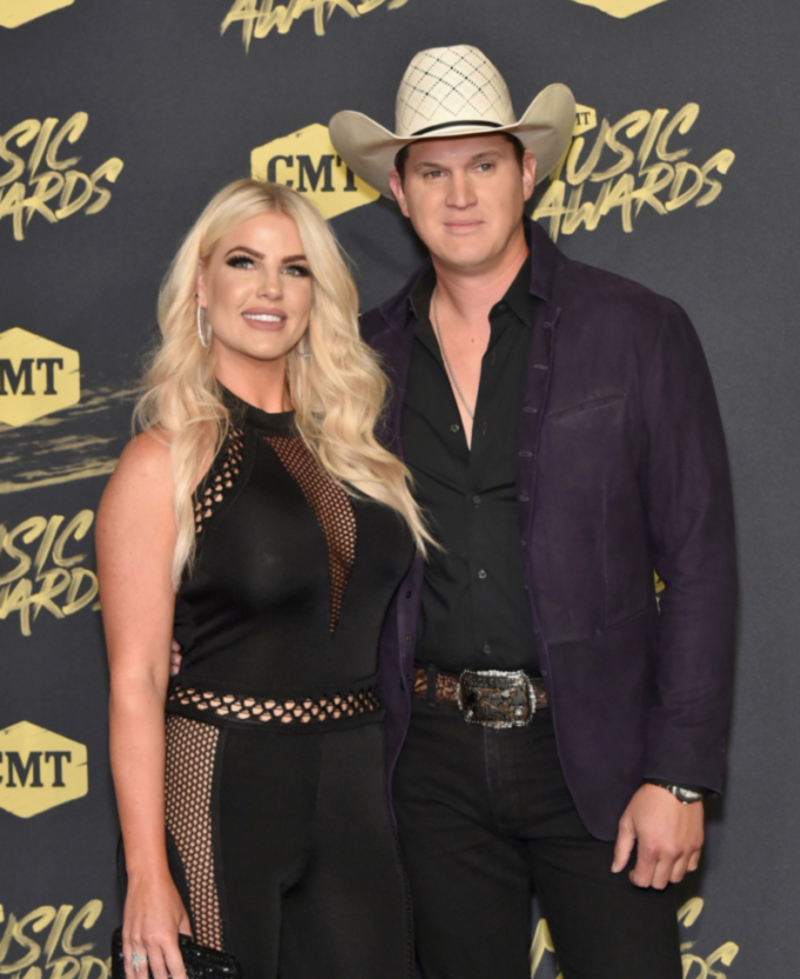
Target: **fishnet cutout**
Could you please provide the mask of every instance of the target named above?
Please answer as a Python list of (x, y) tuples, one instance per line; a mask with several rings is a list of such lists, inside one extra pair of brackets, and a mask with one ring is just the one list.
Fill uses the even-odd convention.
[(218, 727), (168, 713), (166, 721), (166, 750), (165, 795), (166, 826), (176, 843), (184, 868), (191, 904), (194, 927), (194, 940), (200, 944), (223, 950), (221, 913), (215, 878), (212, 836), (212, 793), (216, 748), (220, 733)]
[(274, 721), (278, 724), (309, 724), (355, 717), (371, 713), (381, 709), (375, 685), (341, 695), (337, 693), (330, 697), (279, 700), (272, 698), (225, 694), (219, 694), (211, 690), (200, 688), (196, 685), (189, 686), (173, 681), (167, 700), (195, 712), (213, 714), (230, 721), (237, 721), (255, 726), (259, 726)]
[(327, 541), (329, 558), (331, 599), (330, 632), (334, 632), (355, 556), (356, 538), (356, 520), (350, 501), (344, 490), (333, 482), (300, 439), (267, 435), (266, 439), (278, 456), (288, 473), (295, 479), (316, 515)]
[(468, 118), (506, 125), (515, 121), (509, 92), (502, 78), (482, 53), (466, 45), (421, 52), (410, 65), (398, 91), (396, 110), (398, 129), (409, 135), (434, 121), (439, 124), (452, 120)]
[(234, 486), (235, 479), (240, 475), (244, 454), (244, 430), (238, 427), (231, 427), (220, 451), (205, 478), (196, 492), (195, 503), (195, 523), (196, 533), (200, 534), (206, 522), (218, 508), (225, 496), (225, 492)]

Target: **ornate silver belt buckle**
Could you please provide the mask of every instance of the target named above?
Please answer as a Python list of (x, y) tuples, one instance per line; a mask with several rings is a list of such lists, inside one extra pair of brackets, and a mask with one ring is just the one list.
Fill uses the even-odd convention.
[(506, 728), (524, 726), (530, 723), (536, 710), (536, 694), (530, 679), (524, 671), (474, 670), (463, 670), (459, 678), (457, 692), (458, 704), (467, 722), (495, 728)]

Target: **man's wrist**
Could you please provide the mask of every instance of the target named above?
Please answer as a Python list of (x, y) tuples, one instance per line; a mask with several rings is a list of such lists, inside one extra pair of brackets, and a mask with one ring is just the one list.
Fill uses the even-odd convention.
[(702, 801), (707, 797), (708, 790), (699, 786), (690, 786), (683, 784), (670, 782), (666, 780), (654, 779), (646, 779), (647, 783), (656, 785), (664, 789), (669, 792), (684, 805), (690, 804)]

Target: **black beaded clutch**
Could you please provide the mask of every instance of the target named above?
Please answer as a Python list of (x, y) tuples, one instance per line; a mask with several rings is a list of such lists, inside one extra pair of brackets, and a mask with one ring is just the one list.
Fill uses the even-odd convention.
[[(178, 935), (178, 941), (188, 979), (241, 979), (241, 967), (235, 955), (197, 944), (184, 935)], [(125, 979), (125, 972), (122, 945), (122, 931), (121, 927), (114, 931), (111, 942), (112, 964), (112, 979)], [(149, 966), (147, 972), (148, 979), (153, 979)]]

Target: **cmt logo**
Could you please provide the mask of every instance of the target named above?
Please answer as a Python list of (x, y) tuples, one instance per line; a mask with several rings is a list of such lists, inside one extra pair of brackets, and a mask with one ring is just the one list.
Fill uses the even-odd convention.
[(75, 0), (0, 0), (0, 26), (8, 28), (14, 28), (59, 9), (72, 5)]
[(595, 7), (605, 13), (618, 18), (626, 18), (665, 1), (666, 0), (574, 0), (574, 2)]
[(80, 364), (78, 352), (20, 328), (15, 327), (0, 333), (0, 422), (13, 426), (21, 426), (40, 417), (75, 404), (80, 400)]
[(0, 732), (0, 807), (21, 818), (28, 818), (67, 802), (83, 797), (88, 793), (87, 749), (84, 745), (26, 721), (22, 721)]
[(337, 154), (329, 139), (327, 127), (320, 124), (313, 124), (303, 129), (254, 149), (251, 154), (251, 172), (255, 179), (281, 183), (307, 194), (326, 220), (375, 200), (380, 196), (379, 192), (353, 174)]

